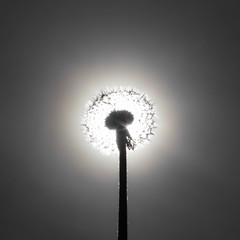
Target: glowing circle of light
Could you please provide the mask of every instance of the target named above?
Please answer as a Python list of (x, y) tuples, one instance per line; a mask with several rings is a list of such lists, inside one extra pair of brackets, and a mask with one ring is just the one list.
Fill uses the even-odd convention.
[(132, 138), (136, 144), (136, 150), (150, 141), (150, 139), (154, 134), (154, 130), (157, 126), (156, 125), (157, 114), (153, 103), (145, 93), (141, 93), (138, 89), (129, 87), (113, 87), (115, 88), (103, 90), (96, 95), (87, 105), (82, 123), (84, 133), (86, 136), (88, 141), (102, 153), (107, 155), (119, 153), (116, 142), (116, 131), (110, 130), (105, 126), (105, 118), (113, 111), (120, 111), (125, 110), (131, 112), (134, 118), (132, 124), (128, 125), (127, 128)]

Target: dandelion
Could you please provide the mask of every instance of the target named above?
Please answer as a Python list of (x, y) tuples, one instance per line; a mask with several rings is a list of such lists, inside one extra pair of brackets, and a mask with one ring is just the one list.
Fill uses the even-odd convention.
[(88, 103), (84, 119), (82, 124), (84, 128), (84, 132), (90, 142), (103, 153), (109, 154), (119, 152), (119, 207), (118, 230), (118, 240), (127, 240), (127, 166), (126, 147), (131, 151), (148, 142), (153, 134), (153, 131), (156, 126), (156, 112), (153, 104), (146, 94), (142, 93), (136, 89), (119, 87), (109, 90), (101, 91), (93, 100)]
[(126, 88), (120, 87), (101, 91), (87, 104), (84, 118), (82, 123), (85, 135), (88, 141), (101, 152), (107, 155), (114, 154), (118, 154), (118, 148), (115, 142), (115, 132), (108, 130), (112, 127), (107, 125), (108, 123), (106, 118), (112, 113), (112, 116), (120, 114), (120, 117), (129, 117), (127, 116), (121, 116), (121, 111), (126, 111), (132, 114), (133, 118), (132, 122), (126, 122), (126, 127), (130, 133), (135, 145), (134, 149), (138, 149), (149, 143), (156, 127), (156, 111), (152, 102), (145, 93), (141, 93), (138, 89), (128, 87)]

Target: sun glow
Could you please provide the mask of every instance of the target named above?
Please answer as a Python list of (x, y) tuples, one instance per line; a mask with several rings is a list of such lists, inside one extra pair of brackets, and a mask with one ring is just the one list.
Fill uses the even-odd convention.
[(116, 132), (108, 129), (105, 125), (105, 121), (107, 116), (113, 111), (120, 111), (125, 110), (129, 112), (133, 115), (134, 119), (132, 124), (128, 125), (127, 128), (132, 138), (136, 144), (136, 149), (139, 148), (150, 141), (151, 136), (154, 134), (153, 132), (156, 127), (156, 111), (152, 102), (145, 93), (141, 93), (139, 90), (128, 87), (127, 88), (121, 87), (109, 89), (102, 91), (94, 97), (94, 99), (87, 104), (86, 109), (85, 115), (82, 123), (84, 130), (84, 132), (88, 139), (93, 145), (95, 147), (103, 153), (107, 155), (118, 152), (116, 141)]

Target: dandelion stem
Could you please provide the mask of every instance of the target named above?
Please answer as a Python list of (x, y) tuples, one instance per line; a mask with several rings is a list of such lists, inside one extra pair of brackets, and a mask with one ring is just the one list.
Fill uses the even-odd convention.
[(118, 230), (118, 240), (127, 240), (127, 224), (128, 226), (127, 219), (127, 166), (126, 147), (126, 143), (123, 139), (123, 135), (122, 131), (117, 131), (117, 142), (120, 155), (119, 158), (119, 209)]

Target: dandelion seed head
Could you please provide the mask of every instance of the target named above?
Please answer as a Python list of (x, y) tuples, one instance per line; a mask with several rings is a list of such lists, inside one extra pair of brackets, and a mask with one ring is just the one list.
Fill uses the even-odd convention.
[(97, 94), (87, 105), (82, 123), (84, 132), (89, 142), (104, 154), (109, 155), (113, 153), (118, 153), (118, 150), (116, 142), (116, 133), (115, 129), (122, 124), (127, 128), (133, 140), (136, 144), (135, 150), (137, 149), (150, 141), (156, 127), (156, 111), (152, 102), (145, 93), (141, 93), (138, 89), (127, 87), (115, 87), (113, 88), (104, 90)]

